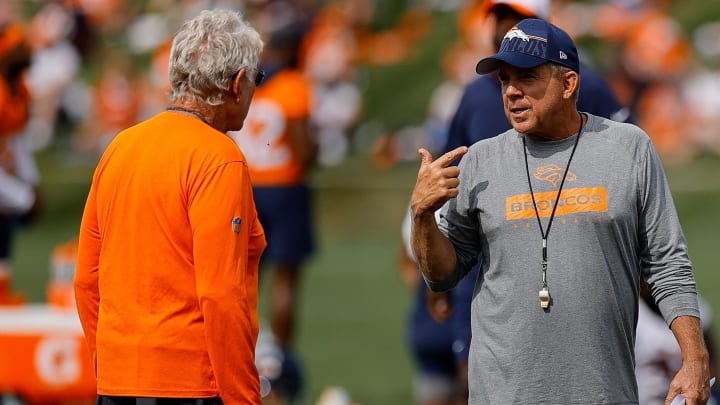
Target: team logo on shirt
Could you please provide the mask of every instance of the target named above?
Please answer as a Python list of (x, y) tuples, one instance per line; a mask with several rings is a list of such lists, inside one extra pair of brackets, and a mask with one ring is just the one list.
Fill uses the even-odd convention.
[(241, 218), (239, 217), (234, 217), (232, 220), (232, 228), (233, 232), (238, 233), (240, 233)]
[[(593, 212), (608, 212), (607, 191), (605, 187), (583, 187), (581, 188), (575, 188), (563, 189), (558, 202), (555, 215), (559, 216)], [(531, 193), (510, 196), (506, 198), (506, 220), (515, 220), (535, 218), (536, 214)], [(537, 206), (537, 212), (540, 217), (550, 217), (557, 197), (557, 191), (553, 190), (548, 192), (535, 192), (535, 202)]]
[[(583, 187), (581, 188), (575, 188), (563, 189), (557, 204), (555, 215), (559, 216), (593, 212), (608, 212), (607, 191), (605, 187)], [(506, 220), (514, 220), (535, 218), (536, 214), (531, 193), (510, 196), (506, 198)], [(535, 193), (535, 202), (537, 206), (537, 212), (540, 217), (550, 217), (557, 197), (557, 190)]]
[[(543, 181), (547, 181), (551, 183), (553, 187), (558, 187), (563, 177), (565, 170), (555, 164), (551, 164), (547, 165), (538, 167), (534, 173), (534, 177), (539, 180)], [(571, 182), (576, 180), (576, 175), (570, 171), (568, 171), (566, 177), (566, 182)]]
[[(536, 218), (536, 213), (541, 217), (550, 217), (557, 198), (556, 216), (570, 215), (582, 213), (603, 212), (608, 212), (607, 191), (606, 187), (578, 187), (574, 188), (563, 188), (558, 200), (558, 190), (539, 192), (534, 192), (534, 203), (532, 194), (517, 194), (506, 198), (506, 221)], [(560, 187), (565, 169), (553, 164), (537, 167), (533, 175), (536, 179), (549, 182), (555, 188)], [(569, 170), (565, 178), (566, 183), (576, 181), (578, 177)]]

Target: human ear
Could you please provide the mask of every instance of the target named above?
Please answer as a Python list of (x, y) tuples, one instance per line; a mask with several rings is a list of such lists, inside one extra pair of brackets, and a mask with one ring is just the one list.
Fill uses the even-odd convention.
[(563, 97), (566, 99), (572, 98), (577, 89), (579, 85), (579, 74), (574, 71), (569, 71), (564, 74), (564, 79), (563, 83), (564, 87)]
[(238, 103), (240, 102), (241, 98), (240, 96), (242, 91), (243, 85), (243, 81), (247, 72), (247, 68), (242, 68), (234, 78), (231, 87), (232, 92)]

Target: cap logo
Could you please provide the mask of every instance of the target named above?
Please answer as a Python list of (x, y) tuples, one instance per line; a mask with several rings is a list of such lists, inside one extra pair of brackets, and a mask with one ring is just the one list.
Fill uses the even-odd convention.
[(547, 43), (547, 39), (545, 38), (534, 35), (529, 35), (517, 27), (512, 27), (505, 35), (501, 44), (500, 52), (513, 52), (522, 53), (546, 59)]
[(526, 42), (530, 40), (530, 37), (524, 32), (518, 28), (517, 27), (513, 27), (507, 32), (503, 38), (503, 40), (507, 40), (515, 38), (519, 38)]
[[(577, 50), (571, 37), (561, 29), (544, 20), (533, 18), (528, 18), (522, 20), (506, 32), (496, 54), (482, 59), (476, 64), (476, 73), (481, 74), (487, 74), (502, 67), (502, 63), (521, 69), (533, 69), (547, 62), (563, 65), (575, 71), (579, 71), (579, 63)], [(533, 0), (537, 1), (548, 1), (546, 0)]]

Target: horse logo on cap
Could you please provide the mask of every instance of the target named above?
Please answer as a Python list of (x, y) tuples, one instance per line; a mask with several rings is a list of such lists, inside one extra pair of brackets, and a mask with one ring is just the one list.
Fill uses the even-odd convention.
[(519, 38), (525, 42), (529, 42), (530, 38), (527, 34), (520, 29), (516, 27), (513, 27), (507, 32), (503, 38), (503, 41), (508, 40), (514, 38)]

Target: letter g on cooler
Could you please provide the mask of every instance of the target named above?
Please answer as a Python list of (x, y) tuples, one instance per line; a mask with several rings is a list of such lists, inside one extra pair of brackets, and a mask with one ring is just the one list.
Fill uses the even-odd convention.
[(49, 386), (60, 386), (74, 384), (81, 378), (81, 366), (79, 358), (80, 350), (80, 346), (77, 340), (72, 338), (54, 337), (42, 339), (38, 344), (35, 353), (35, 366), (38, 377), (41, 381)]

